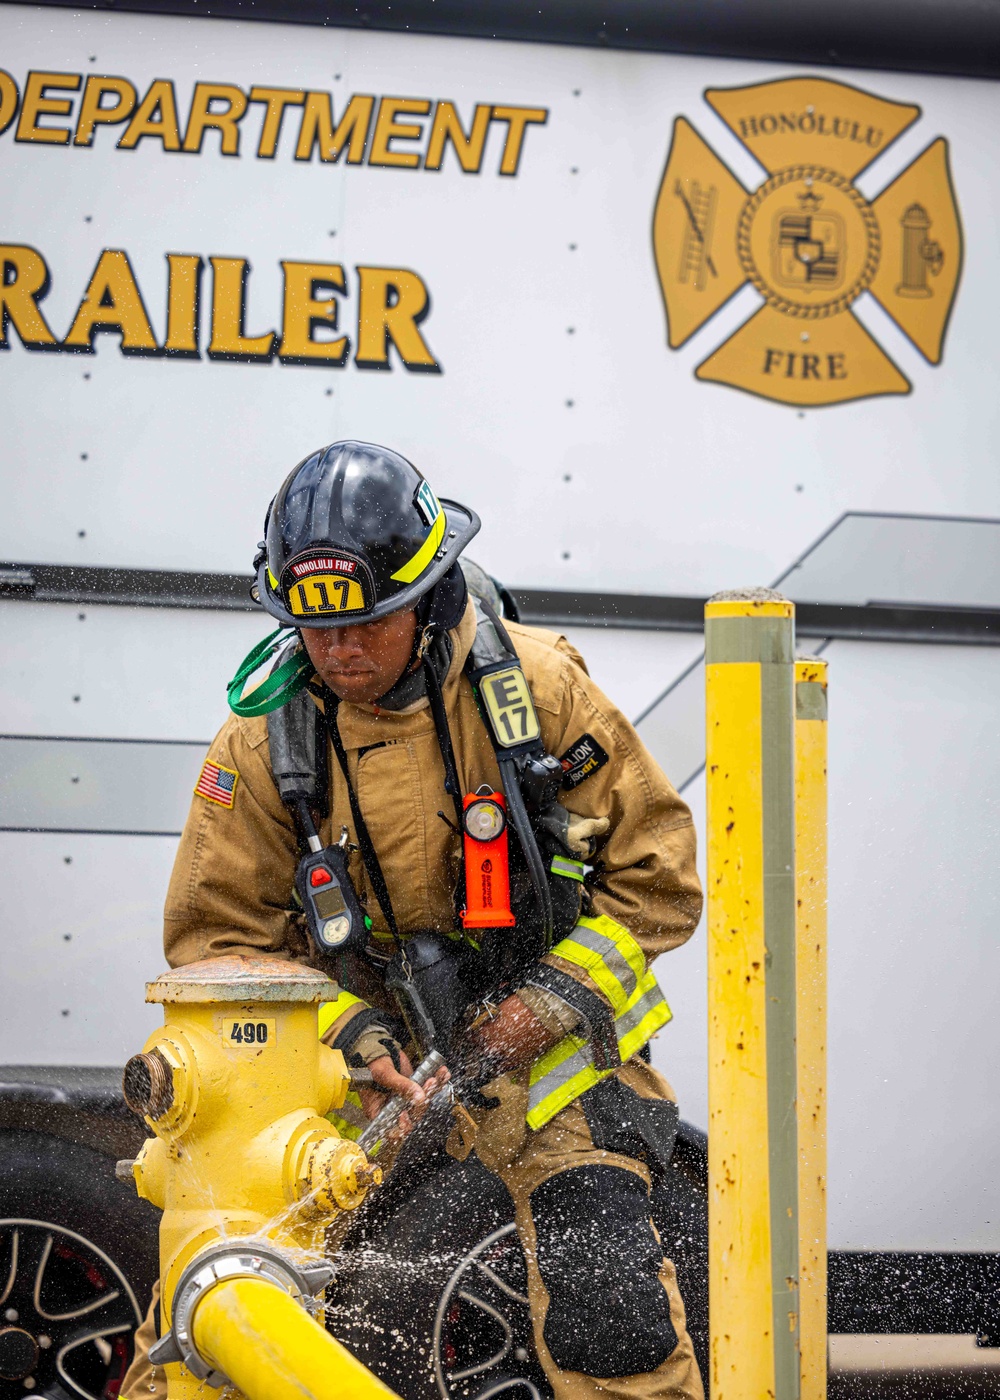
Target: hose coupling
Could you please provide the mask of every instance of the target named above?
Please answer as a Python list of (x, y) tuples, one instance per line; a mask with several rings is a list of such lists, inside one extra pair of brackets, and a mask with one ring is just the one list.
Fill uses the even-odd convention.
[(297, 1262), (289, 1253), (266, 1239), (245, 1237), (221, 1242), (202, 1251), (193, 1259), (182, 1274), (173, 1298), (171, 1330), (149, 1349), (149, 1362), (156, 1367), (181, 1361), (195, 1378), (215, 1388), (230, 1384), (230, 1379), (203, 1359), (197, 1350), (193, 1337), (192, 1320), (199, 1302), (212, 1287), (236, 1278), (254, 1278), (268, 1281), (292, 1296), (312, 1317), (321, 1313), (324, 1305), (323, 1293), (333, 1278), (334, 1270), (322, 1261)]

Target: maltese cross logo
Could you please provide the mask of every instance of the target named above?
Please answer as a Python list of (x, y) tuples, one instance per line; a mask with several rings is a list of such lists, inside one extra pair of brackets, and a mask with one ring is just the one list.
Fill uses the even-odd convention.
[(871, 201), (854, 182), (921, 115), (919, 107), (887, 100), (840, 82), (808, 77), (705, 92), (705, 99), (769, 176), (757, 189), (749, 192), (687, 120), (678, 116), (654, 214), (654, 252), (666, 309), (669, 347), (678, 349), (748, 282), (759, 292), (762, 305), (696, 368), (696, 376), (794, 406), (824, 406), (880, 395), (909, 393), (911, 383), (851, 309), (865, 293), (875, 299), (931, 365), (939, 364), (962, 263), (962, 231), (950, 175), (947, 140), (938, 137)]

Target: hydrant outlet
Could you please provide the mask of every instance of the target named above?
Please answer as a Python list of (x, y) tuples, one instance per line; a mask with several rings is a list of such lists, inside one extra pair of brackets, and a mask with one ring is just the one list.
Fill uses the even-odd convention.
[(158, 1049), (136, 1054), (126, 1064), (123, 1076), (123, 1096), (131, 1109), (142, 1116), (158, 1119), (168, 1112), (174, 1101), (174, 1083), (172, 1067)]
[(370, 1187), (382, 1183), (382, 1168), (368, 1161), (364, 1152), (354, 1143), (347, 1140), (331, 1137), (316, 1142), (308, 1152), (304, 1193), (313, 1209), (320, 1214), (332, 1214), (339, 1210), (349, 1211), (355, 1209), (362, 1203)]

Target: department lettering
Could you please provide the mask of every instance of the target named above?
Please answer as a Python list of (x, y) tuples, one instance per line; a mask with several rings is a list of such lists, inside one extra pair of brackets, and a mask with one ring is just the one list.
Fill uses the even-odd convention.
[(21, 88), (10, 74), (0, 69), (0, 134), (13, 129), (15, 142), (90, 149), (96, 141), (113, 140), (117, 150), (134, 151), (145, 143), (171, 154), (201, 155), (204, 150), (235, 159), (251, 151), (257, 160), (272, 160), (279, 154), (301, 162), (337, 163), (440, 172), (450, 148), (453, 166), (470, 175), (482, 172), (490, 134), (497, 128), (503, 143), (496, 169), (500, 176), (515, 177), (519, 170), (529, 126), (546, 124), (547, 108), (477, 102), (464, 119), (453, 101), (426, 98), (353, 94), (341, 100), (328, 91), (257, 85), (246, 88), (227, 82), (196, 82), (182, 103), (174, 79), (156, 79), (142, 92), (128, 77), (39, 70), (28, 71)]

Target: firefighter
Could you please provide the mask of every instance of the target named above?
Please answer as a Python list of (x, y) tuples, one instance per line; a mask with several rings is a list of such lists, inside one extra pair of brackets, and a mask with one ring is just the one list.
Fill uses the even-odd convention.
[[(165, 952), (172, 967), (211, 956), (264, 953), (312, 961), (337, 975), (339, 999), (321, 1008), (320, 1031), (352, 1064), (369, 1066), (376, 1089), (362, 1091), (359, 1109), (370, 1119), (390, 1094), (406, 1094), (417, 1114), (445, 1075), (421, 1089), (408, 1078), (418, 1054), (395, 992), (408, 949), (441, 947), (444, 966), (460, 966), (470, 1003), (447, 1056), (466, 1107), (447, 1149), (460, 1158), (472, 1151), (510, 1190), (525, 1258), (536, 1347), (557, 1399), (703, 1396), (675, 1273), (650, 1220), (650, 1183), (668, 1164), (678, 1113), (669, 1084), (638, 1054), (670, 1015), (648, 963), (691, 936), (702, 910), (691, 815), (621, 713), (590, 679), (580, 655), (558, 634), (500, 619), (481, 574), (473, 597), (458, 558), (480, 526), (474, 511), (436, 496), (418, 470), (394, 450), (340, 441), (306, 458), (289, 474), (269, 510), (257, 565), (256, 593), (265, 610), (292, 631), (268, 678), (246, 696), (231, 690), (232, 714), (211, 746), (178, 850), (165, 908)], [(348, 873), (364, 920), (343, 952), (320, 958), (293, 888), (313, 817), (325, 846), (344, 836)], [(465, 889), (465, 807), (478, 794), (507, 820), (508, 888), (490, 888), (496, 927), (464, 924), (482, 891)], [(310, 815), (282, 763), (290, 715), (319, 732)], [(164, 1385), (144, 1359), (154, 1329), (151, 1317), (137, 1335), (137, 1355), (122, 1392), (134, 1399)]]

